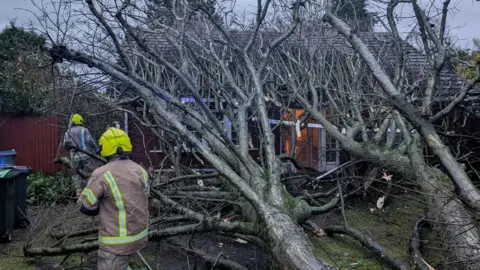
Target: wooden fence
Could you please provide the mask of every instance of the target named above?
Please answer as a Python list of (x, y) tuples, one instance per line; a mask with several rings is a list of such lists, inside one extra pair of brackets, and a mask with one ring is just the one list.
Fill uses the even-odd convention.
[(9, 150), (14, 149), (17, 153), (16, 164), (23, 166), (31, 166), (34, 172), (42, 172), (46, 174), (53, 174), (62, 170), (61, 166), (54, 164), (54, 159), (56, 156), (61, 139), (60, 120), (56, 116), (23, 117), (0, 116), (0, 151)]
[[(34, 172), (41, 172), (47, 174), (53, 174), (63, 170), (62, 166), (54, 164), (54, 160), (57, 154), (58, 148), (61, 142), (64, 130), (62, 128), (60, 118), (56, 116), (26, 117), (0, 116), (0, 151), (9, 150), (14, 149), (17, 153), (16, 165), (31, 166)], [(130, 121), (130, 130), (129, 134), (131, 138), (134, 150), (132, 154), (133, 160), (149, 168), (151, 163), (158, 164), (165, 155), (149, 152), (154, 149), (157, 142), (153, 133), (148, 129), (135, 124), (134, 121)], [(62, 155), (68, 154), (61, 151)], [(98, 139), (96, 135), (94, 139)]]

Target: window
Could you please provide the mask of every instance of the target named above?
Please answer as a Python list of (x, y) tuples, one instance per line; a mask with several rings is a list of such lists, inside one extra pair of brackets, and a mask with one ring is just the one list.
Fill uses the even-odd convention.
[(337, 163), (338, 161), (339, 156), (338, 145), (337, 141), (330, 135), (326, 132), (325, 133), (326, 142), (325, 145), (326, 157), (326, 162), (331, 163)]

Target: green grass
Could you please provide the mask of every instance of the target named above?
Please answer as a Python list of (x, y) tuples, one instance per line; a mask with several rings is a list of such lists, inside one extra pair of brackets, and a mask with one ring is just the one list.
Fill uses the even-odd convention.
[(4, 255), (0, 256), (0, 270), (14, 270), (18, 269), (27, 270), (34, 270), (38, 269), (36, 266), (36, 261), (33, 259), (27, 259), (23, 257), (23, 254), (7, 254), (9, 255)]
[[(408, 261), (408, 253), (409, 241), (415, 221), (419, 216), (423, 215), (423, 206), (417, 196), (406, 196), (404, 195), (397, 198), (390, 197), (386, 205), (383, 210), (377, 209), (373, 204), (361, 203), (357, 203), (353, 204), (355, 208), (347, 207), (346, 214), (349, 225), (363, 232), (387, 249), (393, 255), (403, 260)], [(317, 256), (341, 269), (353, 269), (367, 270), (393, 269), (380, 258), (364, 247), (357, 241), (346, 235), (335, 235), (331, 237), (312, 237), (311, 239)], [(343, 225), (343, 218), (339, 215), (334, 217), (329, 216), (328, 223), (332, 225)], [(373, 212), (370, 210), (375, 208)]]
[(4, 244), (0, 244), (0, 270), (15, 270), (19, 269), (24, 270), (31, 270), (42, 269), (41, 265), (54, 264), (60, 262), (62, 258), (49, 257), (51, 258), (25, 258), (23, 254), (23, 241), (15, 241), (8, 243)]

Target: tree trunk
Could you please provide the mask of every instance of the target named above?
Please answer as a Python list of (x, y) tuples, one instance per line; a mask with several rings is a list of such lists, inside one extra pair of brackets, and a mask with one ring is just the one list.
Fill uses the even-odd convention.
[[(416, 167), (417, 178), (420, 185), (426, 195), (426, 200), (429, 211), (429, 219), (433, 221), (434, 228), (439, 232), (444, 243), (456, 263), (461, 264), (458, 269), (471, 270), (475, 270), (480, 269), (480, 237), (478, 229), (478, 224), (471, 218), (473, 217), (454, 193), (454, 189), (449, 177), (436, 168), (427, 167), (419, 151), (411, 148), (410, 153), (412, 165)], [(419, 147), (416, 149), (423, 149)]]
[(421, 181), (421, 185), (424, 191), (432, 195), (427, 195), (427, 205), (429, 209), (429, 219), (434, 221), (434, 227), (441, 235), (445, 246), (447, 247), (448, 251), (459, 264), (459, 269), (470, 270), (476, 270), (480, 269), (480, 236), (478, 231), (477, 224), (472, 218), (471, 214), (453, 192), (453, 188), (451, 187), (449, 178), (443, 173), (437, 171), (430, 173), (431, 181)]
[(336, 268), (318, 260), (313, 253), (313, 250), (308, 238), (301, 228), (288, 214), (274, 208), (270, 208), (268, 212), (264, 213), (265, 231), (264, 233), (268, 243), (270, 250), (276, 261), (284, 268), (281, 269), (296, 270), (324, 270), (336, 269)]
[(448, 173), (450, 177), (455, 183), (457, 185), (459, 194), (466, 204), (480, 212), (480, 193), (475, 187), (468, 176), (465, 171), (456, 160), (452, 154), (450, 150), (441, 140), (434, 129), (430, 127), (422, 127), (425, 131), (422, 130), (428, 144), (434, 153), (440, 160), (445, 169)]

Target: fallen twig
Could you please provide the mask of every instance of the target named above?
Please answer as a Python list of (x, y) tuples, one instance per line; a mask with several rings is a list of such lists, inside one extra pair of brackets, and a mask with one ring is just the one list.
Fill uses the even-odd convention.
[(166, 181), (159, 183), (159, 184), (155, 186), (158, 187), (170, 184), (181, 181), (192, 180), (202, 179), (209, 178), (215, 178), (219, 176), (219, 173), (215, 172), (216, 173), (204, 174), (193, 174), (180, 176), (169, 179)]
[(74, 146), (72, 146), (73, 149), (77, 151), (85, 154), (92, 158), (93, 158), (105, 164), (107, 163), (107, 160), (104, 158), (98, 155), (82, 149), (78, 147)]
[(140, 258), (140, 259), (145, 266), (146, 266), (148, 270), (152, 270), (152, 269), (145, 259), (144, 258), (139, 251), (136, 252), (137, 254)]
[(65, 237), (71, 238), (74, 237), (78, 237), (85, 236), (93, 234), (98, 233), (98, 228), (89, 228), (91, 229), (82, 230), (69, 233), (67, 232), (55, 232), (57, 233), (52, 232), (50, 235), (54, 238), (58, 240), (59, 240)]

